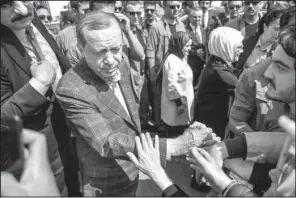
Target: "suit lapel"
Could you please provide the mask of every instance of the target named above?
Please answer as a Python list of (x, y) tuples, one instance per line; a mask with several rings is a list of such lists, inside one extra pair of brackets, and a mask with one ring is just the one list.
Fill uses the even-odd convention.
[(11, 30), (6, 27), (2, 25), (1, 26), (1, 44), (4, 49), (8, 54), (11, 58), (11, 59), (15, 61), (20, 69), (24, 71), (28, 76), (30, 79), (32, 76), (30, 70), (31, 63), (32, 59), (31, 58), (19, 40)]
[(115, 113), (121, 117), (133, 126), (135, 127), (130, 117), (122, 106), (118, 99), (117, 98), (114, 94), (114, 93), (105, 82), (96, 75), (87, 65), (85, 61), (85, 59), (84, 59), (80, 62), (81, 63), (73, 68), (73, 69), (82, 79), (85, 83), (90, 85), (96, 88), (97, 92), (98, 99), (105, 105)]

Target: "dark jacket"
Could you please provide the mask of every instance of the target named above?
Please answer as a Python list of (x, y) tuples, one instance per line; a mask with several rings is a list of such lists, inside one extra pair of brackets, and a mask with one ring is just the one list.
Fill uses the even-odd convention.
[[(48, 155), (53, 174), (58, 175), (63, 172), (63, 164), (65, 168), (65, 175), (69, 174), (66, 167), (74, 167), (75, 165), (74, 161), (73, 148), (70, 142), (70, 136), (63, 112), (59, 106), (51, 89), (48, 92), (45, 97), (40, 94), (28, 83), (32, 77), (30, 69), (31, 58), (21, 43), (12, 31), (5, 26), (1, 25), (0, 30), (1, 28), (1, 117), (4, 116), (10, 117), (14, 115), (17, 115), (23, 119), (23, 127), (34, 130), (46, 135), (48, 147)], [(49, 44), (56, 55), (60, 65), (62, 73), (64, 73), (71, 67), (68, 61), (63, 55), (53, 38), (48, 32), (36, 14), (32, 23), (39, 31)], [(71, 180), (73, 181), (73, 176)]]
[(233, 96), (235, 87), (237, 82), (237, 78), (234, 74), (234, 69), (226, 64), (220, 59), (214, 56), (210, 56), (209, 60), (200, 77), (197, 95), (196, 98), (195, 120), (203, 123), (209, 127), (212, 128), (215, 133), (222, 138), (224, 137), (224, 131), (228, 121), (228, 115), (230, 98)]

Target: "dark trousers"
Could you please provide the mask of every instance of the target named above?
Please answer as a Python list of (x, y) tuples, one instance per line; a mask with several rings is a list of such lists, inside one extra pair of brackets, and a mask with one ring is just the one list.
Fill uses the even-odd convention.
[(185, 130), (189, 127), (189, 125), (179, 126), (171, 126), (167, 125), (167, 135), (168, 137), (166, 138), (175, 138), (183, 134)]

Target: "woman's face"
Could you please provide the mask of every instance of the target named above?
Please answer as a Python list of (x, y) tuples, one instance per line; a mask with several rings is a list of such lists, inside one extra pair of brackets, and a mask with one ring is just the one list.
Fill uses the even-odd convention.
[(184, 47), (183, 46), (182, 52), (184, 56), (184, 57), (188, 56), (189, 53), (191, 49), (192, 43), (192, 39), (190, 39)]
[(235, 53), (233, 62), (237, 62), (241, 53), (243, 52), (243, 45), (241, 42), (237, 47)]

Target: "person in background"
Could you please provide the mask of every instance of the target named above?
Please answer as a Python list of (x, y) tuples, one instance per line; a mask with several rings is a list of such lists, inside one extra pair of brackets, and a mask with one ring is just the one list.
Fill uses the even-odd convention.
[(156, 7), (157, 2), (155, 1), (144, 1), (144, 9), (145, 15), (144, 28), (145, 29), (147, 30), (147, 36), (149, 31), (149, 30), (152, 25), (156, 23)]
[(89, 1), (70, 1), (70, 5), (72, 10), (75, 14), (85, 15), (89, 10)]
[(186, 57), (188, 56), (191, 49), (192, 41), (189, 34), (185, 32), (175, 32), (171, 37), (169, 43), (169, 48), (162, 67), (162, 83), (161, 106), (161, 119), (165, 122), (168, 127), (168, 138), (176, 137), (183, 133), (188, 126), (193, 122), (194, 108), (194, 100), (193, 79), (193, 75), (192, 71), (190, 67), (187, 63)]
[(228, 3), (230, 18), (230, 20), (232, 20), (240, 16), (241, 13), (243, 8), (243, 1), (227, 1), (230, 3)]
[(191, 10), (194, 6), (194, 1), (185, 1), (182, 3), (183, 13), (182, 12), (179, 20), (183, 22), (185, 26), (186, 25), (189, 23), (189, 15)]
[(45, 6), (39, 5), (35, 8), (36, 12), (37, 16), (38, 16), (46, 28), (47, 30), (54, 39), (56, 35), (54, 33), (50, 28), (51, 23), (52, 21), (52, 17), (49, 12), (49, 11)]
[(236, 70), (236, 74), (239, 76), (242, 72), (244, 70), (251, 67), (258, 65), (261, 61), (266, 59), (269, 56), (271, 56), (272, 52), (275, 48), (277, 44), (278, 33), (280, 28), (279, 21), (281, 16), (283, 12), (286, 7), (282, 4), (278, 3), (268, 10), (266, 14), (262, 17), (259, 23), (258, 30), (255, 34), (249, 37), (244, 39), (243, 43), (244, 47), (244, 53), (242, 53), (240, 58), (238, 62), (235, 66)]
[(163, 135), (165, 134), (166, 128), (165, 124), (161, 120), (161, 110), (160, 112), (161, 104), (161, 82), (157, 81), (157, 77), (161, 70), (162, 70), (161, 65), (168, 50), (169, 40), (172, 34), (176, 32), (181, 31), (185, 32), (184, 24), (180, 21), (178, 19), (181, 7), (181, 1), (163, 1), (164, 5), (165, 13), (164, 17), (151, 27), (149, 33), (147, 40), (146, 51), (146, 59), (149, 70), (149, 78), (151, 85), (151, 89), (153, 101), (152, 108), (153, 121), (154, 121), (158, 131)]
[(123, 11), (123, 5), (122, 1), (115, 1), (115, 13), (122, 13)]
[(222, 24), (220, 20), (216, 14), (215, 15), (214, 11), (209, 9), (211, 6), (212, 1), (208, 1), (198, 0), (200, 8), (203, 10), (203, 13), (201, 21), (201, 27), (204, 28), (205, 32), (206, 32), (206, 36), (207, 40), (208, 40), (210, 33), (216, 28), (220, 26), (222, 26)]
[(205, 58), (206, 34), (204, 28), (201, 27), (201, 21), (203, 12), (201, 8), (197, 7), (195, 7), (190, 11), (189, 16), (189, 22), (186, 26), (186, 31), (190, 36), (192, 39), (192, 48), (188, 56), (188, 63), (192, 69), (193, 73), (193, 85), (196, 86), (200, 75), (205, 63)]
[(73, 147), (70, 137), (70, 133), (63, 113), (55, 98), (56, 87), (59, 80), (62, 76), (71, 66), (60, 50), (55, 41), (50, 35), (34, 11), (32, 1), (1, 1), (1, 83), (1, 117), (11, 117), (15, 115), (19, 116), (23, 121), (24, 128), (35, 130), (46, 135), (48, 146), (48, 156), (59, 190), (62, 195), (79, 196), (79, 187), (77, 171), (78, 169), (78, 163), (75, 159)]
[[(77, 26), (77, 32), (79, 44), (83, 50), (84, 58), (66, 74), (62, 78), (59, 83), (56, 94), (60, 104), (63, 109), (75, 136), (78, 155), (81, 166), (83, 189), (84, 196), (135, 196), (138, 185), (139, 177), (139, 173), (135, 166), (130, 162), (126, 156), (126, 152), (135, 152), (135, 142), (134, 138), (137, 134), (141, 134), (141, 127), (138, 112), (139, 96), (131, 82), (132, 76), (130, 72), (130, 67), (128, 58), (122, 50), (122, 45), (123, 33), (118, 20), (113, 14), (104, 12), (92, 12), (85, 17)], [(162, 162), (164, 167), (168, 156), (178, 156), (183, 155), (188, 152), (188, 144), (196, 139), (198, 145), (208, 138), (213, 139), (215, 137), (205, 125), (202, 129), (197, 129), (199, 123), (196, 123), (196, 130), (190, 131), (174, 139), (161, 139), (159, 146)], [(197, 134), (204, 134), (197, 137)]]
[(229, 1), (222, 1), (221, 5), (224, 9), (224, 12), (222, 12), (217, 15), (219, 18), (222, 24), (223, 25), (224, 25), (228, 22), (230, 18), (229, 7)]
[(261, 19), (262, 15), (260, 12), (261, 8), (266, 4), (262, 1), (256, 0), (245, 0), (244, 3), (243, 15), (231, 20), (227, 23), (225, 25), (226, 27), (230, 27), (235, 29), (239, 31), (244, 35), (242, 36), (248, 37), (253, 35), (256, 33), (260, 19)]
[(156, 14), (155, 12), (156, 20), (158, 21), (163, 19), (164, 13), (163, 1), (156, 1)]
[(101, 11), (109, 13), (115, 13), (115, 2), (117, 1), (97, 1), (91, 0), (93, 1), (89, 1), (89, 7), (90, 11)]

